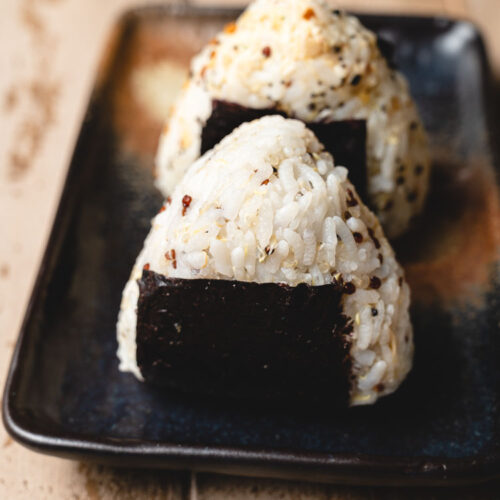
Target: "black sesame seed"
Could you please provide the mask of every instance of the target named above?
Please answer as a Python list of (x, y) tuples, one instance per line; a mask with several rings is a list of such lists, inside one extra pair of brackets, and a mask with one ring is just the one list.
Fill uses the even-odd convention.
[(383, 264), (384, 260), (383, 255), (380, 253), (379, 252), (378, 256), (380, 263)]
[(316, 108), (316, 104), (313, 102), (312, 102), (308, 105), (308, 109), (311, 111), (314, 111)]
[(411, 203), (412, 202), (413, 202), (417, 199), (418, 195), (418, 191), (417, 190), (413, 190), (407, 194), (407, 201)]
[(381, 284), (381, 280), (377, 277), (376, 276), (372, 276), (370, 280), (370, 288), (375, 289), (376, 289), (380, 288)]
[(404, 184), (405, 180), (403, 176), (398, 176), (396, 179), (396, 183), (397, 185), (401, 185)]
[(405, 170), (405, 166), (406, 165), (402, 164), (398, 167), (398, 172), (400, 172), (400, 173), (404, 171)]
[(355, 75), (352, 79), (351, 82), (350, 82), (352, 86), (355, 86), (359, 84), (361, 80), (361, 75), (357, 74), (359, 75)]
[(402, 286), (403, 282), (403, 278), (401, 276), (398, 281), (399, 286)]
[(349, 211), (345, 211), (344, 214), (344, 219), (347, 220), (352, 217), (351, 213)]
[(375, 308), (371, 308), (372, 317), (373, 316), (377, 316), (378, 314), (378, 310)]
[(357, 232), (354, 232), (353, 235), (354, 239), (356, 243), (361, 243), (363, 241), (363, 237), (361, 233)]
[(421, 175), (424, 170), (424, 167), (421, 165), (419, 164), (415, 166), (414, 171), (417, 176)]
[(346, 202), (348, 207), (352, 207), (358, 205), (358, 201), (355, 198), (353, 192), (349, 189), (347, 189), (347, 198)]
[(339, 16), (341, 12), (339, 11), (341, 10), (336, 9), (334, 11), (333, 9), (333, 14), (337, 16)]
[(392, 200), (388, 200), (385, 205), (383, 209), (385, 211), (390, 211), (393, 207), (393, 202)]
[(342, 48), (340, 45), (336, 45), (333, 47), (333, 51), (336, 53), (337, 53), (341, 52)]
[(355, 285), (351, 282), (348, 282), (344, 284), (343, 289), (344, 293), (351, 295), (354, 293), (355, 293), (356, 289)]
[(416, 121), (412, 121), (410, 124), (410, 130), (416, 130), (418, 126), (418, 123)]

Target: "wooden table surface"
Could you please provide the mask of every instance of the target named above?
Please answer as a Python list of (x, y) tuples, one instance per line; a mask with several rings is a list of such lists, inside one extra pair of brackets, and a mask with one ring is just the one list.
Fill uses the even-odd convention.
[[(92, 85), (99, 57), (116, 16), (125, 8), (152, 2), (148, 0), (2, 0), (0, 7), (0, 388), (4, 386), (6, 371), (59, 198), (60, 192)], [(156, 471), (124, 470), (63, 460), (34, 453), (13, 442), (0, 423), (0, 499), (36, 498), (66, 499), (217, 498), (349, 499), (448, 498), (492, 499), (500, 497), (500, 483), (456, 489), (409, 489), (330, 486), (236, 477)], [(500, 75), (500, 0), (339, 0), (335, 5), (361, 11), (432, 13), (473, 19), (485, 33), (494, 69)], [(198, 0), (190, 3), (236, 5), (246, 2)]]

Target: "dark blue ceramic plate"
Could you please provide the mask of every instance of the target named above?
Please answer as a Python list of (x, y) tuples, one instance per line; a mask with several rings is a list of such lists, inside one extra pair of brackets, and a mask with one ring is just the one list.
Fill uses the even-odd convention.
[(138, 382), (132, 375), (119, 372), (116, 356), (115, 324), (121, 291), (161, 199), (153, 187), (151, 165), (160, 126), (134, 94), (134, 74), (165, 58), (186, 66), (189, 57), (226, 22), (238, 14), (234, 11), (200, 11), (154, 8), (129, 12), (118, 25), (99, 76), (72, 162), (51, 237), (19, 339), (5, 391), (3, 412), (6, 427), (15, 439), (36, 450), (61, 456), (129, 465), (182, 468), (301, 479), (381, 484), (413, 483), (426, 484), (470, 482), (498, 476), (500, 471), (498, 298), (498, 196), (486, 109), (488, 72), (481, 38), (471, 24), (440, 19), (361, 16), (364, 23), (395, 43), (395, 61), (408, 78), (431, 138), (435, 169), (427, 211), (409, 235), (395, 244), (413, 291), (412, 315), (416, 333), (415, 368), (398, 393), (371, 407), (361, 407), (334, 414), (310, 409), (271, 409), (159, 391)]

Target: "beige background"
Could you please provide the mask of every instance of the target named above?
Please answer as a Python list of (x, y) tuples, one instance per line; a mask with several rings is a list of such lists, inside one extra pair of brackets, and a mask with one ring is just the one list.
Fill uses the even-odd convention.
[[(2, 0), (0, 6), (0, 388), (4, 385), (6, 371), (59, 197), (62, 184), (87, 102), (101, 51), (116, 17), (125, 7), (150, 3), (142, 0)], [(32, 453), (11, 440), (0, 424), (0, 499), (30, 498), (79, 499), (138, 498), (288, 498), (341, 499), (388, 498), (499, 498), (500, 484), (449, 490), (421, 490), (325, 486), (205, 475), (198, 476), (160, 471), (127, 471), (72, 462)], [(474, 19), (485, 32), (495, 70), (500, 76), (500, 2), (495, 0), (340, 0), (335, 5), (365, 11), (434, 13)], [(198, 0), (198, 4), (240, 4), (245, 2), (209, 1)]]

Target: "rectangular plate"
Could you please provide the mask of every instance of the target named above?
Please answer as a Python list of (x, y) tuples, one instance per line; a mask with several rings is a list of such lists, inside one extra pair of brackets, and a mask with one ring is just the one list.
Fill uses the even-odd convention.
[(412, 316), (416, 334), (415, 369), (397, 393), (372, 407), (360, 407), (334, 414), (271, 409), (203, 400), (158, 390), (138, 382), (132, 375), (119, 372), (116, 356), (115, 324), (123, 286), (161, 200), (153, 185), (151, 170), (162, 119), (184, 77), (189, 59), (226, 22), (236, 16), (238, 11), (150, 8), (128, 12), (118, 24), (102, 66), (71, 165), (48, 247), (15, 351), (3, 401), (4, 424), (15, 439), (36, 450), (62, 456), (127, 465), (184, 468), (242, 474), (314, 480), (380, 484), (445, 484), (483, 480), (500, 475), (498, 296), (498, 194), (486, 112), (488, 71), (481, 38), (470, 24), (442, 19), (362, 16), (362, 22), (396, 43), (395, 61), (408, 78), (431, 138), (434, 170), (428, 208), (411, 233), (395, 244), (413, 292)]

